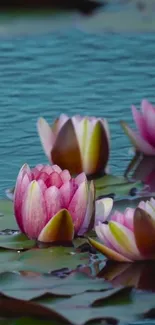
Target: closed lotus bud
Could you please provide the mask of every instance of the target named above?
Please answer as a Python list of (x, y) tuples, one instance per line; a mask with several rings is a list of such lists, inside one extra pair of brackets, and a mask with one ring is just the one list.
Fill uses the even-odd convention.
[(39, 119), (37, 124), (40, 137), (44, 150), (50, 162), (54, 164), (58, 164), (62, 169), (68, 169), (71, 174), (77, 174), (83, 172), (87, 175), (92, 175), (102, 173), (106, 168), (109, 156), (109, 133), (107, 121), (104, 119), (92, 117), (87, 117), (75, 116), (70, 118), (66, 115), (62, 114), (55, 122), (52, 127), (42, 118)]
[[(76, 178), (72, 178), (68, 170), (64, 170), (62, 171), (60, 167), (56, 165), (51, 166), (47, 165), (37, 165), (35, 168), (31, 169), (25, 164), (21, 169), (17, 178), (14, 195), (14, 211), (17, 223), (21, 231), (27, 235), (30, 239), (36, 239), (43, 242), (68, 241), (71, 241), (75, 235), (81, 235), (93, 228), (94, 224), (98, 224), (108, 213), (111, 209), (113, 203), (111, 199), (103, 199), (96, 202), (96, 216), (95, 213), (95, 194), (93, 180), (89, 184), (84, 173), (79, 174)], [(101, 212), (101, 206), (103, 209)]]

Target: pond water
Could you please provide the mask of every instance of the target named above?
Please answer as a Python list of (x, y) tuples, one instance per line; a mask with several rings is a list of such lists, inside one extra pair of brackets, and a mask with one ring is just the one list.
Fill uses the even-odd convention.
[(27, 161), (31, 166), (41, 162), (46, 164), (47, 161), (42, 149), (36, 129), (37, 118), (42, 115), (50, 121), (54, 120), (60, 113), (75, 114), (75, 113), (95, 115), (108, 118), (112, 137), (111, 150), (110, 171), (118, 175), (123, 173), (131, 157), (129, 153), (130, 143), (120, 127), (119, 121), (123, 119), (132, 124), (132, 119), (130, 107), (132, 103), (139, 105), (142, 98), (147, 98), (155, 103), (155, 35), (151, 34), (123, 34), (119, 35), (109, 34), (89, 34), (73, 29), (68, 31), (64, 31), (41, 35), (8, 39), (0, 39), (0, 111), (1, 115), (0, 122), (0, 173), (1, 177), (0, 188), (0, 197), (4, 196), (5, 189), (14, 185), (16, 176), (21, 165)]

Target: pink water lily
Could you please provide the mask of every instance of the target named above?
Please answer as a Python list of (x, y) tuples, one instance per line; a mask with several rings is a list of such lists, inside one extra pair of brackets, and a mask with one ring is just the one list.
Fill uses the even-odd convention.
[(138, 151), (146, 155), (155, 155), (155, 107), (151, 103), (144, 99), (141, 104), (141, 112), (138, 111), (135, 106), (132, 106), (132, 110), (133, 118), (136, 124), (138, 131), (138, 132), (133, 131), (125, 122), (121, 122), (121, 124), (125, 132), (129, 137), (131, 142), (137, 151)]
[(106, 120), (102, 118), (88, 117), (75, 116), (71, 118), (64, 114), (61, 114), (59, 118), (55, 121), (52, 127), (47, 123), (45, 119), (41, 118), (38, 121), (37, 126), (39, 135), (45, 152), (48, 158), (51, 163), (57, 164), (63, 169), (67, 169), (73, 174), (77, 174), (83, 172), (88, 175), (99, 173), (103, 171), (106, 167), (108, 161), (109, 153), (109, 134), (108, 125)]
[(99, 223), (95, 228), (97, 235), (100, 240), (102, 244), (90, 238), (90, 243), (98, 250), (110, 259), (117, 261), (132, 262), (138, 260), (155, 259), (155, 201), (152, 197), (148, 202), (141, 201), (136, 209), (128, 208), (123, 212), (115, 211), (112, 215), (108, 224)]
[[(89, 184), (84, 173), (79, 174), (76, 178), (72, 178), (68, 170), (63, 170), (57, 165), (50, 166), (48, 165), (38, 165), (32, 170), (26, 163), (21, 169), (18, 175), (15, 188), (14, 197), (14, 211), (17, 223), (21, 231), (26, 234), (29, 238), (36, 239), (43, 242), (66, 241), (72, 240), (75, 235), (82, 235), (94, 227), (94, 224), (97, 224), (105, 219), (112, 207), (112, 200), (106, 199), (99, 200), (96, 204), (96, 216), (95, 213), (95, 193), (93, 180)], [(101, 205), (103, 209), (103, 213), (101, 213)]]

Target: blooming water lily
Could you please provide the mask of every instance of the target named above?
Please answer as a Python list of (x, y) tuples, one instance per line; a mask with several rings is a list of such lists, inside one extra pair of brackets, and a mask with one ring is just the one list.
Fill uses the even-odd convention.
[(100, 173), (105, 170), (108, 161), (109, 153), (109, 134), (108, 125), (106, 120), (101, 118), (75, 116), (71, 118), (64, 114), (62, 114), (54, 123), (52, 127), (47, 123), (45, 119), (41, 118), (39, 119), (37, 124), (38, 130), (43, 147), (46, 154), (48, 158), (51, 163), (57, 164), (63, 169), (67, 169), (73, 174), (78, 174), (83, 171), (86, 175), (90, 175)]
[(132, 143), (136, 150), (146, 155), (155, 155), (155, 107), (151, 103), (144, 99), (141, 104), (141, 112), (138, 111), (135, 106), (132, 106), (132, 110), (133, 118), (136, 124), (138, 131), (138, 132), (133, 131), (125, 122), (121, 122), (121, 124), (125, 132), (129, 137)]
[(103, 224), (100, 222), (95, 228), (98, 237), (103, 244), (101, 244), (93, 239), (89, 238), (90, 243), (98, 250), (110, 259), (117, 261), (132, 262), (138, 260), (150, 260), (155, 259), (155, 201), (152, 197), (148, 202), (141, 201), (136, 209), (128, 208), (123, 213), (116, 211), (112, 215), (108, 224)]
[(14, 195), (14, 211), (17, 223), (21, 231), (27, 235), (30, 239), (37, 239), (43, 242), (66, 241), (71, 241), (75, 235), (82, 235), (94, 227), (94, 224), (98, 224), (99, 221), (103, 221), (107, 216), (112, 208), (112, 200), (108, 198), (97, 201), (96, 206), (96, 216), (95, 213), (95, 190), (93, 180), (89, 184), (84, 173), (79, 174), (76, 178), (72, 178), (68, 170), (64, 170), (62, 171), (60, 167), (56, 165), (51, 166), (47, 165), (37, 165), (35, 168), (31, 169), (25, 164), (21, 169), (17, 178)]

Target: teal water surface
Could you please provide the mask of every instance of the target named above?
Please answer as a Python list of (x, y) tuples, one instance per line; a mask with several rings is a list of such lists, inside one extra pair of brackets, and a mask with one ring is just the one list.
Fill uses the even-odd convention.
[(155, 103), (155, 35), (151, 34), (119, 34), (88, 34), (74, 29), (68, 31), (64, 31), (41, 35), (18, 38), (10, 38), (0, 40), (0, 136), (0, 196), (5, 196), (4, 192), (6, 188), (13, 186), (19, 169), (23, 163), (27, 162), (32, 166), (41, 162), (46, 164), (47, 160), (42, 149), (36, 129), (36, 121), (39, 116), (44, 116), (50, 123), (61, 113), (91, 115), (106, 117), (109, 122), (111, 133), (111, 159), (110, 164), (112, 173), (122, 174), (131, 157), (129, 153), (130, 144), (120, 127), (119, 120), (123, 119), (133, 125), (130, 107), (133, 103), (139, 105), (142, 98), (147, 98)]

